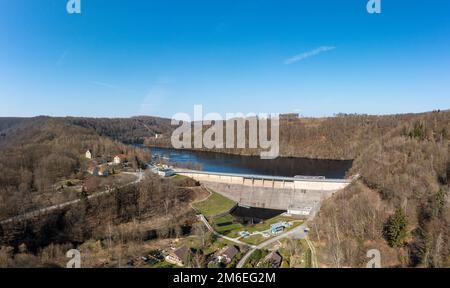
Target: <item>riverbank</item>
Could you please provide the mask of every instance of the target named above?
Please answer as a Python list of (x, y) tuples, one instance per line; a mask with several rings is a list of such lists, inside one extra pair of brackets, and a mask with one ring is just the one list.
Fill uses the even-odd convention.
[[(260, 158), (260, 154), (262, 150), (258, 149), (208, 149), (184, 148), (178, 149), (173, 147), (170, 142), (163, 141), (165, 142), (155, 142), (140, 144), (143, 148), (154, 148), (167, 149), (179, 151), (184, 151), (202, 153), (211, 153), (228, 155), (250, 157)], [(294, 153), (286, 152), (281, 149), (279, 158), (290, 159), (320, 160), (327, 161), (352, 161), (355, 159), (351, 157), (331, 157), (316, 155), (299, 155), (298, 153)]]

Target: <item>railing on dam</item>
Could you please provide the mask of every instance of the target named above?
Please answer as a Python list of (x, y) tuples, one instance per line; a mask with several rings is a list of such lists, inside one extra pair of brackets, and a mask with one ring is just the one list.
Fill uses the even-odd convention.
[(333, 191), (342, 189), (351, 183), (352, 180), (344, 179), (328, 179), (313, 177), (310, 178), (306, 177), (291, 177), (269, 176), (245, 174), (223, 173), (199, 171), (182, 169), (177, 169), (174, 173), (192, 178), (198, 181), (203, 181), (233, 184), (238, 184), (247, 186), (260, 187), (285, 189), (306, 190), (310, 190)]

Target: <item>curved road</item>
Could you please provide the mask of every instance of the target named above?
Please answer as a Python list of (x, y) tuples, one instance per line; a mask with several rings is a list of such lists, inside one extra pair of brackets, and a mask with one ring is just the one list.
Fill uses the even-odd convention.
[(218, 237), (230, 241), (239, 245), (242, 245), (251, 247), (253, 249), (257, 248), (255, 247), (257, 246), (251, 245), (233, 238), (228, 237), (219, 233), (215, 231), (205, 217), (201, 214), (200, 214), (196, 216), (198, 217), (198, 219), (203, 222), (207, 229), (213, 233)]
[[(7, 224), (14, 222), (21, 221), (36, 217), (42, 214), (45, 214), (52, 211), (60, 209), (79, 203), (82, 199), (77, 199), (75, 200), (47, 207), (33, 211), (20, 215), (7, 219), (0, 221), (0, 225)], [(131, 182), (118, 188), (121, 188), (141, 182), (144, 178), (144, 172), (124, 172), (122, 173), (135, 175), (137, 178), (135, 181)], [(101, 191), (88, 196), (88, 200), (89, 199), (95, 198), (103, 195), (110, 194), (114, 189), (109, 189), (107, 190)]]
[(284, 238), (291, 236), (295, 234), (304, 232), (304, 231), (306, 227), (305, 225), (301, 225), (297, 227), (296, 227), (289, 231), (279, 235), (264, 242), (258, 245), (253, 247), (253, 249), (247, 252), (244, 256), (238, 263), (236, 267), (237, 268), (242, 268), (250, 256), (255, 251), (259, 249), (262, 249), (267, 246)]

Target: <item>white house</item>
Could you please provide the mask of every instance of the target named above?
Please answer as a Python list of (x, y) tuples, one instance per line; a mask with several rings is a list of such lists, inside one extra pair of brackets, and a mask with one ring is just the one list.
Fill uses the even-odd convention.
[(116, 164), (120, 164), (126, 161), (127, 159), (127, 155), (123, 154), (120, 154), (115, 156), (113, 161), (115, 165)]
[(85, 154), (85, 157), (88, 159), (92, 159), (92, 152), (89, 150), (87, 150)]
[(225, 246), (225, 247), (220, 250), (220, 251), (216, 253), (217, 256), (219, 261), (223, 261), (227, 264), (231, 263), (236, 255), (239, 253), (239, 249), (238, 251), (235, 246)]

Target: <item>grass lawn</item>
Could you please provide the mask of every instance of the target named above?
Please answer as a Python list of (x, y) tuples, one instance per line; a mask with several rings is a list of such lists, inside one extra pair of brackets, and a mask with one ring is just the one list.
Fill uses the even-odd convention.
[(268, 239), (262, 237), (264, 236), (257, 234), (259, 235), (254, 235), (247, 238), (242, 238), (241, 241), (251, 245), (257, 245)]
[(173, 176), (169, 179), (176, 181), (184, 180), (188, 178), (188, 177), (180, 175), (177, 175)]
[(244, 230), (244, 226), (241, 224), (237, 222), (235, 222), (235, 218), (231, 215), (229, 214), (227, 215), (222, 217), (216, 218), (211, 221), (214, 226), (214, 228), (218, 233), (231, 237), (237, 237), (237, 232), (243, 230)]
[[(260, 223), (253, 225), (248, 226), (247, 229), (249, 232), (262, 231), (260, 232), (264, 231), (269, 230), (271, 225), (280, 222), (289, 222), (293, 220), (292, 218), (280, 215), (273, 218), (267, 220), (261, 223)], [(294, 222), (293, 228), (301, 224), (300, 222)]]
[(183, 181), (187, 179), (188, 179), (188, 177), (180, 175), (175, 175), (169, 178), (168, 179), (173, 182), (175, 182), (175, 184), (179, 184), (178, 183)]
[(228, 212), (228, 211), (237, 204), (233, 201), (217, 193), (213, 192), (209, 198), (204, 201), (196, 203), (193, 206), (201, 212), (204, 216), (208, 218)]
[(180, 247), (184, 246), (187, 247), (197, 249), (203, 249), (206, 255), (216, 251), (217, 250), (227, 245), (235, 245), (235, 244), (231, 242), (221, 238), (216, 238), (214, 242), (206, 248), (202, 248), (200, 238), (196, 236), (190, 236), (180, 241), (177, 246)]
[(181, 240), (180, 243), (177, 244), (178, 247), (186, 246), (186, 247), (198, 249), (201, 245), (200, 240), (197, 236), (190, 236), (186, 238)]
[(227, 240), (220, 238), (216, 238), (216, 240), (210, 245), (207, 248), (203, 249), (203, 251), (205, 255), (209, 255), (228, 245), (231, 246), (236, 246), (236, 244)]
[[(267, 220), (262, 223), (251, 225), (245, 225), (238, 223), (232, 215), (229, 214), (224, 216), (210, 220), (213, 225), (215, 230), (219, 233), (232, 238), (236, 238), (239, 237), (239, 232), (244, 231), (249, 231), (250, 233), (260, 231), (258, 232), (262, 232), (270, 229), (270, 227), (272, 224), (285, 221), (286, 222), (290, 222), (294, 220), (290, 217), (282, 216), (278, 216)], [(301, 225), (303, 221), (294, 222), (292, 227), (288, 228), (287, 231)]]

